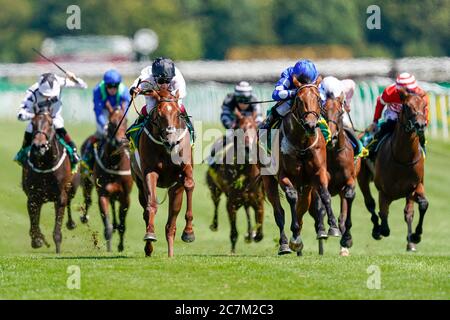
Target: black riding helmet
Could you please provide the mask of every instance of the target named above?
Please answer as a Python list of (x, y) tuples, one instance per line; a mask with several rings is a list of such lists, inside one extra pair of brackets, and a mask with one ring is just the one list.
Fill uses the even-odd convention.
[(152, 65), (152, 74), (155, 78), (155, 80), (159, 83), (168, 83), (172, 80), (175, 75), (175, 67), (174, 63), (171, 59), (160, 57), (156, 59), (155, 59)]

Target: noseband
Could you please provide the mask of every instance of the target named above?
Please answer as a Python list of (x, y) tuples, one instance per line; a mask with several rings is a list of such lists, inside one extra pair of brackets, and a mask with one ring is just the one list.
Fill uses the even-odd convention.
[[(319, 107), (321, 106), (320, 94), (318, 90), (318, 87), (314, 84), (305, 84), (298, 88), (296, 94), (295, 101), (294, 99), (294, 104), (295, 108), (292, 113), (294, 119), (306, 132), (308, 131), (305, 127), (306, 121), (306, 117), (311, 114), (315, 117), (317, 122), (320, 118), (320, 116), (317, 112), (313, 111), (307, 111), (299, 113), (297, 118), (295, 111), (298, 109), (298, 101), (303, 102), (299, 96), (298, 94), (304, 89), (310, 87), (315, 88), (314, 93), (317, 96)], [(317, 128), (317, 123), (316, 126)]]

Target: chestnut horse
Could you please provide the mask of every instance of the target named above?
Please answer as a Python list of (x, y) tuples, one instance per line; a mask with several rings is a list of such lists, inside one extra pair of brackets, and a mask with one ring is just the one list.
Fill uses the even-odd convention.
[[(370, 160), (364, 160), (358, 180), (362, 192), (364, 196), (365, 204), (370, 213), (373, 224), (372, 237), (377, 240), (390, 235), (390, 230), (388, 224), (389, 207), (392, 201), (402, 198), (406, 198), (406, 205), (404, 209), (404, 215), (407, 226), (407, 251), (416, 251), (416, 246), (421, 240), (422, 228), (425, 214), (428, 207), (428, 201), (425, 196), (424, 177), (424, 158), (420, 146), (418, 133), (425, 130), (427, 120), (425, 111), (426, 103), (424, 99), (418, 95), (411, 94), (403, 90), (399, 92), (402, 103), (399, 119), (391, 136), (386, 138), (384, 143), (380, 147), (375, 160), (375, 171), (374, 176), (365, 162)], [(373, 180), (379, 193), (379, 216), (381, 220), (381, 226), (375, 211), (375, 202), (371, 194), (369, 184)], [(414, 202), (418, 203), (420, 216), (415, 232), (412, 232), (412, 227), (414, 212)]]
[[(355, 158), (354, 150), (350, 141), (347, 137), (343, 123), (344, 109), (343, 111), (344, 96), (336, 97), (327, 96), (323, 112), (329, 126), (331, 133), (331, 142), (327, 149), (327, 168), (331, 178), (328, 187), (331, 196), (339, 195), (340, 199), (340, 207), (339, 226), (342, 236), (340, 242), (341, 248), (340, 255), (345, 256), (349, 256), (349, 249), (352, 245), (352, 237), (350, 231), (352, 226), (351, 217), (352, 204), (355, 197), (356, 180), (361, 166), (361, 158)], [(323, 229), (318, 231), (320, 239), (328, 236)], [(314, 212), (318, 203), (316, 198), (313, 202), (312, 209)], [(315, 214), (317, 218), (319, 214), (323, 215), (323, 212), (319, 212)], [(316, 192), (312, 197), (317, 198)], [(319, 211), (321, 207), (319, 204)]]
[[(266, 193), (274, 211), (275, 219), (280, 231), (279, 249), (278, 254), (282, 255), (296, 251), (299, 256), (302, 254), (303, 242), (300, 236), (303, 224), (303, 217), (310, 207), (312, 190), (317, 190), (320, 198), (331, 221), (331, 227), (338, 232), (337, 224), (331, 208), (331, 197), (328, 191), (329, 176), (327, 170), (326, 142), (318, 127), (321, 109), (320, 95), (318, 87), (321, 77), (314, 84), (302, 84), (294, 76), (293, 81), (298, 90), (290, 112), (282, 119), (280, 138), (279, 170), (276, 176), (262, 175)], [(288, 243), (284, 230), (284, 211), (281, 205), (278, 189), (278, 183), (285, 193), (290, 206), (292, 219), (291, 224), (292, 237)], [(323, 216), (319, 216), (316, 231), (323, 229)]]
[[(235, 249), (238, 236), (236, 224), (236, 214), (240, 207), (244, 206), (247, 219), (247, 233), (245, 237), (246, 242), (254, 241), (259, 243), (263, 238), (264, 200), (264, 195), (262, 183), (259, 173), (259, 168), (256, 161), (252, 164), (250, 160), (251, 149), (256, 150), (257, 132), (257, 126), (254, 115), (248, 115), (244, 116), (238, 111), (236, 111), (237, 125), (238, 131), (242, 131), (243, 135), (232, 136), (235, 139), (244, 139), (244, 143), (241, 141), (232, 141), (228, 143), (233, 147), (224, 150), (222, 157), (223, 163), (217, 165), (208, 169), (206, 178), (207, 182), (215, 208), (213, 222), (210, 229), (217, 232), (218, 220), (218, 207), (222, 193), (225, 193), (227, 197), (227, 202), (226, 206), (231, 227), (230, 234), (230, 238), (232, 246), (231, 253), (235, 253)], [(254, 232), (251, 224), (250, 207), (255, 211), (255, 217), (256, 227)], [(228, 162), (230, 157), (233, 163)], [(238, 153), (246, 153), (243, 155), (238, 155)], [(227, 154), (232, 152), (231, 157)], [(220, 144), (223, 138), (220, 138)], [(239, 148), (242, 144), (243, 148)], [(244, 160), (242, 164), (240, 160)]]
[(53, 233), (53, 237), (56, 247), (56, 253), (61, 253), (61, 248), (62, 236), (61, 229), (63, 221), (65, 208), (68, 207), (69, 219), (66, 226), (70, 229), (76, 228), (71, 216), (70, 205), (73, 198), (79, 185), (80, 181), (79, 173), (72, 174), (70, 159), (64, 146), (60, 143), (56, 137), (56, 133), (51, 115), (51, 111), (47, 108), (43, 108), (34, 116), (31, 122), (33, 127), (33, 138), (31, 147), (26, 164), (23, 169), (22, 182), (22, 187), (27, 197), (27, 207), (30, 220), (30, 228), (31, 244), (32, 248), (40, 248), (44, 243), (48, 247), (50, 247), (41, 231), (39, 225), (41, 209), (44, 203), (49, 202), (54, 202), (55, 212), (55, 224)]
[(165, 229), (166, 237), (168, 244), (168, 256), (172, 257), (174, 253), (174, 240), (176, 232), (176, 220), (182, 204), (184, 190), (187, 196), (187, 208), (185, 216), (186, 224), (181, 238), (185, 242), (191, 242), (195, 240), (192, 222), (193, 218), (192, 207), (192, 196), (194, 188), (193, 169), (193, 162), (189, 131), (178, 104), (179, 96), (178, 92), (174, 95), (168, 90), (162, 89), (157, 91), (151, 90), (147, 94), (155, 99), (157, 104), (146, 119), (143, 131), (139, 138), (138, 150), (132, 156), (132, 173), (139, 190), (139, 201), (144, 211), (143, 217), (146, 224), (146, 232), (144, 237), (145, 245), (144, 251), (147, 257), (151, 256), (153, 249), (152, 243), (157, 240), (154, 224), (158, 206), (157, 193), (157, 187), (168, 189), (169, 203), (168, 218)]
[[(114, 230), (118, 230), (120, 238), (118, 249), (119, 253), (124, 250), (124, 235), (126, 228), (125, 223), (126, 217), (130, 204), (130, 195), (133, 183), (130, 167), (130, 154), (128, 148), (128, 144), (125, 136), (126, 126), (126, 121), (123, 121), (118, 128), (119, 124), (124, 115), (122, 108), (110, 109), (106, 135), (105, 140), (101, 140), (98, 147), (96, 143), (93, 148), (95, 159), (92, 176), (87, 175), (83, 175), (82, 180), (82, 185), (85, 205), (82, 220), (84, 222), (88, 220), (88, 210), (92, 201), (91, 198), (92, 189), (95, 183), (98, 196), (98, 201), (100, 212), (104, 226), (104, 234), (107, 247), (107, 251), (111, 251), (111, 244), (112, 234)], [(120, 203), (119, 212), (119, 223), (117, 223), (115, 201)], [(92, 138), (90, 137), (83, 143), (82, 152), (85, 151), (87, 142)], [(109, 205), (111, 205), (113, 222), (112, 225), (109, 211)]]

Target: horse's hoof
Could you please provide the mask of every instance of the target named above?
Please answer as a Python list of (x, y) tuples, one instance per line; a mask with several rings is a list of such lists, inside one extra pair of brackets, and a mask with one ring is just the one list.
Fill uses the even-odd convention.
[(211, 224), (209, 228), (210, 228), (210, 230), (214, 232), (218, 231), (218, 227), (217, 224)]
[(147, 242), (146, 240), (146, 243), (144, 247), (145, 257), (151, 257), (153, 249), (152, 241), (148, 240)]
[(410, 240), (411, 242), (415, 244), (417, 244), (421, 242), (421, 236), (415, 233), (413, 233), (412, 235), (411, 233)]
[(416, 244), (414, 243), (408, 243), (407, 246), (406, 250), (409, 252), (416, 252)]
[(372, 234), (373, 239), (377, 240), (381, 240), (382, 238), (382, 237), (379, 231), (375, 230), (374, 231), (373, 229)]
[(119, 252), (123, 252), (124, 250), (124, 245), (123, 244), (119, 244), (118, 246), (118, 250)]
[(156, 234), (154, 233), (147, 232), (144, 236), (143, 240), (146, 241), (157, 241)]
[(328, 234), (324, 231), (326, 230), (319, 230), (317, 233), (316, 239), (318, 240), (321, 239), (326, 239), (328, 238)]
[(68, 230), (74, 230), (76, 228), (76, 224), (72, 219), (70, 222), (69, 220), (66, 224), (66, 226)]
[(343, 247), (348, 248), (348, 249), (352, 247), (353, 243), (352, 242), (352, 238), (346, 239), (342, 238), (340, 242), (342, 248)]
[(253, 241), (258, 242), (260, 242), (262, 240), (264, 236), (262, 232), (257, 232), (253, 237)]
[(302, 250), (304, 245), (303, 244), (302, 240), (300, 236), (299, 235), (296, 239), (292, 238), (290, 239), (289, 246), (290, 249), (295, 252), (298, 252)]
[(278, 255), (292, 254), (292, 250), (290, 249), (288, 244), (281, 244), (278, 251)]
[(187, 234), (184, 230), (181, 237), (181, 238), (183, 242), (189, 243), (193, 242), (195, 239), (195, 237), (194, 232), (188, 233)]
[(346, 257), (350, 255), (349, 249), (345, 247), (341, 247), (340, 252), (340, 256), (342, 256)]
[(111, 244), (111, 240), (107, 240), (106, 242), (107, 252), (111, 252), (112, 250)]
[(42, 247), (44, 244), (44, 243), (43, 239), (39, 238), (33, 238), (31, 242), (31, 245), (33, 249), (37, 249)]
[(81, 222), (84, 224), (88, 223), (89, 219), (89, 215), (82, 215), (80, 218)]
[(341, 235), (341, 234), (340, 230), (336, 227), (330, 227), (328, 231), (328, 236), (333, 237), (340, 237)]
[(297, 255), (298, 257), (302, 256), (302, 251), (297, 251)]
[(251, 243), (252, 241), (252, 235), (250, 234), (246, 234), (244, 238), (245, 242), (247, 243)]

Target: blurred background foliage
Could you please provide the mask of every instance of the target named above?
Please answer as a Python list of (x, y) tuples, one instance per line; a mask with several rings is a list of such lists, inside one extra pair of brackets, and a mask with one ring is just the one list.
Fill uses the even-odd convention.
[[(374, 2), (370, 0), (294, 0), (137, 0), (124, 1), (104, 0), (41, 0), (0, 0), (0, 62), (19, 62), (30, 61), (35, 57), (30, 47), (39, 47), (44, 38), (71, 35), (122, 35), (132, 37), (139, 28), (150, 28), (157, 32), (160, 40), (159, 48), (152, 55), (165, 55), (177, 60), (212, 59), (288, 58), (292, 55), (314, 58), (332, 57), (367, 57), (446, 56), (450, 55), (450, 0), (409, 0), (403, 1), (377, 0), (376, 4), (381, 8), (381, 30), (370, 30), (366, 27), (367, 7)], [(67, 30), (67, 6), (77, 4), (81, 9), (81, 30)]]

